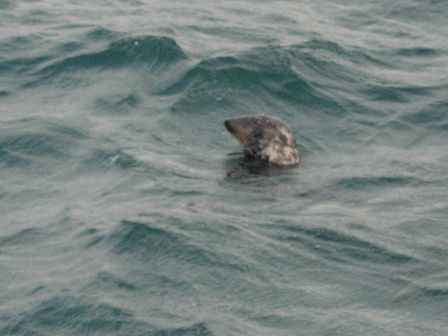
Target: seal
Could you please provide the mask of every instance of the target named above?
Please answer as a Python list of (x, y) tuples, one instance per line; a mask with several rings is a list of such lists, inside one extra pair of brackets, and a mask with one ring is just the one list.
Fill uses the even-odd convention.
[(243, 146), (246, 159), (253, 159), (283, 167), (297, 165), (300, 161), (298, 148), (292, 131), (288, 126), (278, 119), (267, 116), (246, 116), (238, 118), (225, 120), (224, 124), (226, 128)]

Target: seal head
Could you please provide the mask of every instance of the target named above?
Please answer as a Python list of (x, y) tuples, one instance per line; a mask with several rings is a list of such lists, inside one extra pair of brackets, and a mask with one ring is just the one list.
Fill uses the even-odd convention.
[(226, 120), (224, 124), (227, 130), (240, 142), (244, 149), (246, 158), (253, 158), (280, 166), (293, 166), (299, 164), (299, 154), (296, 142), (293, 134), (290, 128), (281, 121), (272, 117), (264, 116), (249, 116)]

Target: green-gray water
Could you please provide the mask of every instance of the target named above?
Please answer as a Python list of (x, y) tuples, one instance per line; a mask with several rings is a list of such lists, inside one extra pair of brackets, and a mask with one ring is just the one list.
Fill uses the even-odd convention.
[[(0, 335), (294, 335), (357, 336), (361, 335), (446, 336), (448, 328), (448, 49), (447, 0), (230, 1), (56, 1), (0, 1)], [(250, 114), (266, 114), (282, 119), (295, 131), (304, 162), (297, 168), (266, 174), (247, 171), (238, 163), (240, 147), (222, 126), (225, 119)]]

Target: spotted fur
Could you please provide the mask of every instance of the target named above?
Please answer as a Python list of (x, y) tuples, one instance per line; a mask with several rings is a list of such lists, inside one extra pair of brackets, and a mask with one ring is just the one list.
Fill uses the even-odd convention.
[(290, 166), (298, 164), (300, 160), (298, 150), (293, 133), (290, 128), (278, 119), (265, 116), (250, 116), (226, 120), (224, 124), (228, 131), (240, 142), (244, 149), (246, 156), (251, 157), (272, 163), (281, 166)]

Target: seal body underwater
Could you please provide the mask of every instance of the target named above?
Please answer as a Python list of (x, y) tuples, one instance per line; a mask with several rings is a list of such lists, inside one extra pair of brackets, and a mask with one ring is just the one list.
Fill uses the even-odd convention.
[(224, 122), (226, 129), (240, 142), (244, 149), (245, 158), (249, 159), (253, 159), (283, 167), (294, 166), (300, 162), (299, 153), (293, 132), (287, 125), (278, 119), (266, 116), (247, 116), (244, 117), (229, 119)]

